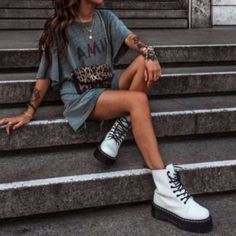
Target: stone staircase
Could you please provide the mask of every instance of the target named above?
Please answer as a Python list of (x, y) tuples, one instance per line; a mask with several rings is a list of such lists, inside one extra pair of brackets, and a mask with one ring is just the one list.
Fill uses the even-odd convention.
[[(106, 2), (103, 8), (113, 9), (116, 14), (123, 19), (126, 25), (131, 28), (186, 28), (188, 24), (187, 0), (163, 0), (153, 1), (155, 0), (147, 1), (136, 0), (131, 1), (119, 0), (106, 1)], [(0, 29), (24, 30), (27, 29), (33, 30), (38, 29), (42, 29), (46, 18), (49, 18), (53, 13), (52, 4), (52, 0), (45, 0), (41, 1), (35, 0), (22, 0), (18, 1), (14, 0), (1, 0), (0, 5)]]
[[(4, 224), (0, 231), (0, 235), (107, 235), (112, 233), (116, 235), (170, 235), (188, 235), (168, 223), (155, 221), (150, 214), (150, 205), (154, 188), (150, 170), (146, 166), (130, 131), (120, 150), (119, 159), (112, 167), (105, 167), (92, 156), (97, 143), (110, 128), (114, 121), (106, 120), (101, 128), (97, 121), (89, 121), (86, 129), (75, 134), (62, 115), (63, 105), (58, 94), (49, 89), (33, 120), (29, 124), (14, 131), (8, 136), (4, 127), (0, 127), (0, 219)], [(235, 235), (235, 218), (228, 216), (233, 215), (236, 184), (236, 52), (236, 32), (230, 28), (190, 29), (150, 29), (144, 24), (141, 29), (130, 21), (130, 25), (138, 35), (150, 44), (154, 46), (163, 69), (162, 79), (156, 83), (149, 95), (153, 120), (162, 155), (166, 162), (177, 164), (183, 167), (180, 173), (183, 182), (188, 190), (211, 210), (216, 223), (215, 230), (211, 235)], [(0, 86), (0, 118), (21, 113), (25, 108), (33, 89), (37, 67), (37, 42), (42, 31), (36, 25), (18, 24), (20, 16), (24, 16), (23, 21), (33, 22), (32, 9), (38, 12), (40, 8), (45, 12), (50, 6), (50, 1), (23, 0), (19, 1), (7, 1), (1, 0), (0, 7)], [(164, 0), (160, 1), (136, 1), (132, 7), (125, 1), (109, 1), (105, 7), (115, 8), (123, 18), (129, 9), (144, 14), (138, 9), (148, 9), (152, 6), (154, 14), (161, 15), (166, 21), (170, 21), (164, 9), (177, 9), (188, 9), (185, 1)], [(125, 68), (137, 54), (130, 51), (117, 66), (118, 70)], [(129, 14), (137, 18), (138, 14)], [(24, 12), (17, 13), (18, 8)], [(35, 216), (32, 222), (29, 217)], [(162, 10), (156, 11), (155, 7)], [(150, 220), (150, 225), (146, 224)]]

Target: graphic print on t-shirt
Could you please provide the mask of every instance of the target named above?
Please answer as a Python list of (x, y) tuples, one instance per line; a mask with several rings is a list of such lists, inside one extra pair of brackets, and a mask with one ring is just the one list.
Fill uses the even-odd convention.
[(101, 39), (97, 41), (91, 41), (87, 43), (87, 47), (86, 45), (82, 50), (82, 48), (78, 46), (77, 51), (78, 58), (79, 60), (83, 60), (91, 57), (96, 57), (98, 53), (99, 54), (104, 54), (105, 48), (105, 37), (103, 40)]

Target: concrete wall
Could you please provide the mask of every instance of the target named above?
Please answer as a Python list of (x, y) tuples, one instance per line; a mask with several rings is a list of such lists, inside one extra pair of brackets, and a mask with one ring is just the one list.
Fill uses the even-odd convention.
[(189, 11), (191, 12), (190, 21), (191, 22), (190, 24), (191, 28), (207, 28), (212, 26), (211, 17), (211, 0), (189, 0)]
[(236, 0), (212, 0), (212, 21), (213, 25), (236, 25)]

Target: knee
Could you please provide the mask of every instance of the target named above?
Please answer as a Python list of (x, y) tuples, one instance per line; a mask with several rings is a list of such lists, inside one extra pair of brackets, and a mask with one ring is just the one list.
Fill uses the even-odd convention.
[(134, 105), (135, 107), (144, 108), (148, 107), (149, 105), (148, 95), (145, 92), (141, 91), (135, 91), (134, 97), (133, 101), (134, 99)]
[(140, 55), (136, 57), (136, 62), (138, 66), (139, 70), (141, 67), (143, 69), (145, 66), (145, 57), (142, 55)]

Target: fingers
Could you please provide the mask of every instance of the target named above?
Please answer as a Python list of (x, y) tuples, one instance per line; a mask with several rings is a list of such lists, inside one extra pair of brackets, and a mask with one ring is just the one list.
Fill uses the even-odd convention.
[(149, 70), (148, 73), (149, 81), (148, 79), (149, 83), (151, 81), (153, 81), (154, 77), (154, 71), (153, 70)]
[(1, 119), (0, 121), (0, 125), (6, 125), (6, 131), (9, 136), (11, 129), (13, 129), (13, 130), (20, 127), (22, 125), (23, 125), (24, 122), (23, 121), (17, 122), (19, 121), (13, 121), (8, 118), (4, 118), (6, 119)]
[(154, 81), (157, 81), (159, 79), (158, 72), (156, 70), (154, 73)]
[(149, 87), (152, 86), (153, 82), (158, 81), (159, 80), (161, 76), (161, 72), (158, 70), (157, 70), (153, 72), (152, 73), (153, 76), (151, 78), (153, 79), (149, 79), (147, 83), (148, 88)]
[(11, 128), (13, 129), (14, 130), (22, 126), (24, 123), (25, 122), (21, 121), (19, 122)]
[(8, 123), (9, 121), (9, 119), (7, 118), (2, 119), (0, 121), (0, 125), (4, 125)]
[(11, 122), (9, 118), (5, 118), (0, 120), (0, 124), (1, 126), (6, 125), (6, 131), (8, 135), (10, 134), (10, 130), (12, 125), (12, 120)]
[(147, 62), (146, 63), (145, 78), (145, 82), (147, 82), (147, 87), (149, 87), (153, 84), (152, 83), (160, 79), (161, 75), (161, 68), (158, 62), (152, 62), (149, 61)]
[(158, 71), (155, 72), (154, 81), (156, 81), (160, 79), (160, 72)]
[(7, 125), (6, 126), (6, 131), (8, 135), (10, 134), (10, 130), (11, 130), (14, 123), (10, 121), (9, 121)]
[(148, 80), (148, 73), (146, 68), (145, 72), (144, 76), (145, 74), (145, 82), (149, 81)]
[(0, 126), (3, 125), (5, 125), (7, 134), (9, 135), (12, 129), (13, 130), (14, 130), (20, 127), (29, 122), (29, 118), (24, 116), (17, 116), (13, 117), (0, 119)]

